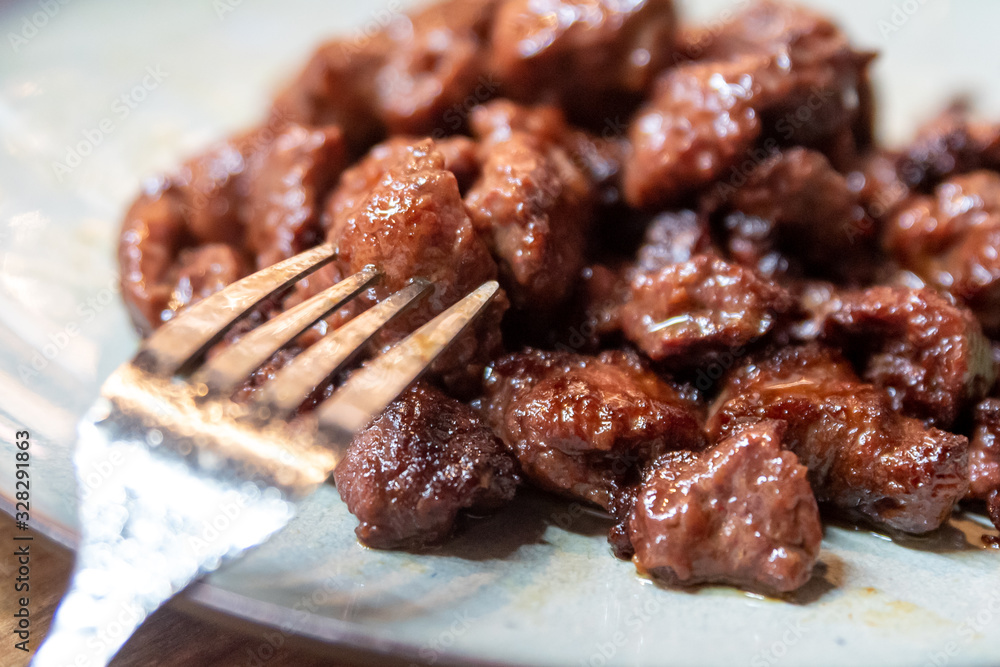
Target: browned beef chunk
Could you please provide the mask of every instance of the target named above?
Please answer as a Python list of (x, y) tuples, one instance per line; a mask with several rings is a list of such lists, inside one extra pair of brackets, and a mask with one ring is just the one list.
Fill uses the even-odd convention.
[[(240, 214), (247, 178), (247, 165), (253, 154), (264, 145), (259, 136), (259, 130), (219, 143), (187, 162), (176, 172), (149, 185), (126, 213), (118, 249), (123, 297), (136, 328), (147, 334), (173, 316), (177, 309), (189, 304), (192, 299), (182, 296), (189, 291), (193, 299), (200, 289), (192, 292), (189, 286), (177, 285), (186, 264), (191, 264), (192, 259), (180, 260), (182, 251), (208, 244), (230, 245), (232, 252), (224, 253), (217, 247), (205, 256), (214, 258), (220, 266), (215, 268), (204, 262), (193, 272), (214, 276), (213, 285), (222, 277), (235, 279), (243, 276), (249, 267), (243, 258), (243, 221)], [(176, 288), (181, 298), (173, 299)]]
[(323, 198), (332, 187), (345, 164), (345, 150), (341, 131), (335, 126), (311, 129), (291, 123), (266, 147), (255, 161), (246, 204), (248, 247), (257, 257), (257, 268), (264, 268), (316, 245), (323, 237), (319, 222)]
[(345, 129), (348, 144), (359, 154), (386, 132), (429, 135), (440, 138), (463, 128), (468, 107), (496, 95), (497, 85), (485, 69), (487, 40), (496, 0), (451, 0), (430, 5), (408, 16), (395, 16), (382, 31), (372, 36), (334, 41), (321, 46), (301, 73), (277, 98), (272, 114), (277, 118), (312, 125), (338, 124)]
[(903, 267), (915, 273), (932, 285), (949, 292), (974, 312), (987, 333), (993, 335), (1000, 333), (1000, 174), (987, 171), (977, 171), (945, 181), (936, 187), (933, 195), (914, 195), (897, 207), (888, 220), (884, 241), (885, 245)]
[(887, 393), (858, 379), (848, 362), (831, 349), (811, 343), (805, 346), (791, 346), (752, 358), (728, 377), (716, 402), (708, 426), (710, 435), (718, 439), (765, 419), (779, 419), (789, 423), (784, 442), (808, 468), (816, 499), (884, 527), (920, 534), (935, 529), (948, 518), (955, 503), (968, 491), (968, 444), (966, 438), (924, 426), (919, 420), (902, 416), (893, 410)]
[(887, 391), (893, 408), (939, 428), (950, 428), (962, 412), (983, 397), (992, 385), (996, 375), (990, 347), (977, 321), (967, 309), (956, 306), (932, 289), (879, 286), (864, 290), (840, 294), (825, 318), (824, 337), (830, 343), (847, 348), (851, 355), (858, 355), (864, 379)]
[(146, 335), (162, 323), (162, 315), (168, 308), (174, 284), (172, 279), (177, 256), (189, 238), (182, 210), (184, 200), (177, 187), (162, 180), (143, 192), (126, 214), (118, 249), (118, 256), (121, 273), (122, 296), (134, 325)]
[(976, 407), (974, 431), (970, 443), (969, 459), (970, 467), (970, 480), (969, 497), (984, 500), (1000, 489), (1000, 399), (990, 398), (983, 401)]
[(702, 55), (704, 59), (732, 60), (748, 55), (763, 55), (776, 59), (785, 78), (791, 75), (791, 85), (775, 81), (764, 87), (780, 93), (763, 105), (765, 133), (788, 145), (800, 144), (822, 150), (840, 168), (840, 158), (852, 159), (856, 148), (865, 148), (871, 143), (873, 114), (871, 88), (866, 67), (875, 54), (854, 51), (844, 32), (827, 17), (799, 4), (772, 0), (761, 0), (750, 4), (718, 29), (709, 28), (716, 33), (707, 43)]
[(628, 150), (626, 143), (615, 128), (607, 128), (599, 135), (568, 125), (564, 113), (559, 107), (548, 105), (522, 105), (503, 98), (475, 107), (470, 116), (471, 131), (482, 143), (481, 152), (488, 154), (496, 143), (506, 140), (516, 131), (534, 135), (541, 143), (558, 145), (577, 169), (586, 175), (597, 191), (595, 199), (602, 204), (613, 204), (619, 200), (619, 173)]
[(898, 161), (897, 168), (900, 179), (910, 188), (929, 190), (945, 179), (980, 169), (1000, 169), (1000, 126), (979, 122), (973, 119), (969, 105), (960, 101), (952, 105), (918, 130), (916, 137), (904, 150)]
[(355, 437), (346, 456), (334, 472), (336, 485), (349, 510), (359, 519), (356, 535), (366, 545), (377, 548), (414, 547), (439, 542), (452, 533), (457, 516), (464, 511), (480, 512), (493, 510), (512, 499), (520, 480), (515, 463), (502, 444), (471, 408), (425, 385), (418, 384), (407, 391)]
[[(990, 518), (995, 527), (1000, 531), (1000, 488), (990, 493), (987, 500), (987, 511)], [(995, 545), (1000, 544), (1000, 540), (995, 537), (989, 538), (983, 537), (985, 542)]]
[(856, 193), (851, 191), (844, 176), (835, 170), (820, 152), (798, 147), (772, 155), (757, 166), (738, 188), (721, 188), (717, 193), (725, 210), (731, 211), (724, 218), (730, 256), (740, 263), (754, 267), (764, 275), (784, 274), (806, 275), (858, 282), (866, 280), (879, 264), (873, 261), (875, 223), (865, 212)]
[[(420, 143), (420, 139), (399, 135), (377, 144), (361, 159), (343, 171), (335, 189), (326, 202), (322, 223), (329, 239), (339, 238), (347, 219), (345, 213), (357, 206), (359, 201), (367, 197), (375, 186), (386, 177), (390, 169), (409, 159), (414, 146)], [(459, 181), (471, 179), (478, 170), (478, 165), (474, 143), (466, 137), (450, 137), (434, 143), (434, 148), (444, 159), (444, 168), (453, 172)]]
[[(353, 273), (371, 263), (383, 270), (383, 279), (367, 293), (370, 299), (381, 299), (406, 285), (412, 278), (421, 277), (433, 282), (434, 293), (383, 331), (382, 343), (392, 342), (463, 297), (484, 282), (496, 278), (497, 269), (485, 246), (476, 234), (462, 201), (454, 174), (446, 169), (444, 159), (432, 140), (421, 140), (397, 150), (397, 157), (366, 194), (357, 196), (349, 207), (343, 208), (331, 226), (329, 240), (339, 246), (339, 259), (345, 273)], [(453, 343), (436, 367), (446, 384), (458, 391), (473, 391), (478, 387), (485, 362), (496, 356), (500, 348), (499, 321), (506, 307), (506, 300), (501, 294), (470, 329)]]
[(632, 278), (630, 298), (621, 309), (622, 326), (627, 337), (653, 360), (667, 360), (686, 365), (710, 360), (720, 352), (744, 347), (768, 333), (781, 315), (792, 307), (790, 297), (781, 287), (761, 277), (752, 269), (729, 263), (714, 255), (702, 254), (677, 264), (668, 264), (657, 270), (636, 272)]
[(465, 124), (465, 117), (472, 106), (496, 95), (499, 86), (486, 67), (489, 33), (498, 0), (446, 0), (431, 4), (411, 14), (407, 20), (396, 21), (386, 32), (389, 49), (382, 67), (376, 75), (375, 98), (377, 112), (384, 120), (391, 134), (412, 134), (429, 135), (437, 140), (462, 129)]
[(474, 130), (483, 143), (484, 159), (481, 175), (464, 199), (475, 228), (486, 240), (499, 265), (502, 283), (516, 309), (544, 311), (566, 302), (582, 266), (594, 205), (594, 185), (561, 143), (568, 129), (556, 109), (523, 110), (505, 101), (475, 109), (472, 122)]
[(646, 369), (636, 355), (609, 350), (596, 356), (534, 350), (502, 357), (487, 370), (485, 410), (491, 425), (516, 455), (527, 478), (542, 488), (595, 503), (613, 512), (628, 502), (628, 487), (636, 483), (642, 466), (663, 451), (681, 448), (699, 449), (702, 445), (702, 431), (692, 398)]
[(550, 101), (559, 103), (581, 118), (598, 117), (622, 99), (644, 93), (655, 74), (669, 64), (676, 22), (672, 0), (506, 0), (499, 9), (492, 33), (491, 65), (508, 96), (523, 101)]
[[(127, 212), (119, 247), (123, 292), (136, 326), (147, 334), (176, 312), (253, 270), (279, 261), (316, 244), (321, 236), (316, 213), (344, 163), (341, 132), (335, 127), (309, 129), (292, 123), (274, 127), (264, 126), (222, 142), (185, 163), (182, 168), (148, 188)], [(202, 286), (191, 287), (192, 280)]]
[(683, 63), (663, 74), (650, 99), (633, 120), (629, 133), (634, 150), (625, 170), (625, 196), (630, 205), (642, 207), (672, 202), (720, 177), (738, 176), (737, 165), (757, 160), (757, 139), (766, 134), (765, 149), (798, 144), (819, 148), (832, 157), (854, 154), (840, 146), (846, 136), (848, 143), (860, 112), (859, 91), (869, 56), (853, 52), (843, 34), (826, 19), (807, 10), (782, 3), (759, 2), (733, 18), (703, 53), (704, 60)]
[(697, 63), (683, 65), (666, 72), (657, 83), (652, 96), (632, 121), (629, 131), (632, 152), (624, 166), (624, 191), (626, 200), (631, 206), (644, 207), (676, 201), (690, 191), (706, 185), (724, 174), (744, 158), (761, 134), (759, 113), (753, 104), (760, 88), (756, 71), (767, 67), (767, 59), (753, 59), (749, 61)]
[(294, 122), (309, 126), (339, 125), (344, 131), (344, 138), (353, 153), (360, 153), (382, 136), (385, 130), (383, 120), (375, 111), (376, 76), (385, 59), (389, 41), (380, 33), (366, 40), (352, 39), (336, 40), (325, 43), (316, 50), (304, 68), (276, 98), (271, 112), (272, 123), (279, 124)]
[(785, 422), (763, 421), (725, 439), (704, 452), (679, 451), (666, 453), (653, 463), (639, 492), (628, 526), (636, 567), (671, 584), (724, 583), (769, 593), (794, 591), (809, 579), (820, 550), (822, 531), (818, 507), (807, 477), (807, 471), (792, 452), (781, 450)]
[(242, 243), (243, 229), (240, 206), (244, 193), (248, 161), (251, 152), (259, 149), (263, 146), (255, 137), (255, 133), (249, 133), (226, 141), (218, 142), (203, 153), (189, 160), (172, 178), (184, 196), (184, 214), (187, 228), (197, 242), (214, 242), (238, 245)]

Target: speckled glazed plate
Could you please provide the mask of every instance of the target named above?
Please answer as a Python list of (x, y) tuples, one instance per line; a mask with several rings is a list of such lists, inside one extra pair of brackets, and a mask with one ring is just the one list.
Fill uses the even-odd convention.
[[(327, 643), (332, 654), (349, 648), (420, 664), (615, 665), (994, 665), (1000, 663), (1000, 553), (981, 548), (982, 518), (965, 516), (930, 538), (901, 542), (851, 528), (828, 528), (816, 577), (794, 599), (779, 601), (711, 587), (692, 592), (666, 591), (637, 576), (632, 565), (610, 557), (604, 538), (607, 522), (578, 506), (528, 495), (495, 517), (477, 521), (447, 548), (421, 555), (367, 551), (353, 540), (354, 522), (332, 488), (323, 488), (288, 529), (244, 560), (189, 588), (187, 604), (264, 624), (258, 657), (265, 660), (274, 645), (294, 634)], [(133, 352), (136, 342), (117, 294), (113, 249), (121, 213), (144, 176), (166, 169), (210, 140), (260, 119), (276, 86), (296, 69), (320, 38), (338, 31), (363, 35), (401, 7), (399, 2), (268, 0), (114, 1), (31, 0), (0, 5), (0, 492), (11, 496), (13, 431), (25, 426), (33, 433), (33, 519), (38, 527), (71, 543), (75, 520), (75, 486), (70, 461), (75, 420), (95, 394), (102, 378)], [(813, 3), (839, 18), (860, 45), (883, 51), (876, 70), (881, 98), (880, 132), (889, 140), (900, 140), (955, 93), (972, 92), (981, 108), (1000, 117), (1000, 52), (996, 44), (1000, 2), (932, 0), (818, 0)], [(692, 1), (682, 5), (689, 17), (709, 18), (734, 2)]]

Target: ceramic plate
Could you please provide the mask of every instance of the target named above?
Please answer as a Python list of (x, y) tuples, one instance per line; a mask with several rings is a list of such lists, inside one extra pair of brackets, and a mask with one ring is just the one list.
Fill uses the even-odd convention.
[[(260, 656), (292, 634), (319, 639), (334, 653), (347, 647), (398, 656), (419, 664), (470, 663), (532, 665), (988, 665), (1000, 661), (1000, 553), (981, 548), (982, 518), (960, 517), (934, 537), (900, 543), (862, 530), (828, 528), (817, 576), (792, 601), (776, 601), (711, 586), (691, 593), (664, 590), (636, 576), (633, 565), (611, 558), (604, 538), (607, 522), (579, 506), (526, 495), (497, 516), (479, 521), (448, 547), (423, 555), (367, 551), (353, 540), (354, 522), (331, 487), (311, 498), (288, 529), (244, 560), (195, 585), (185, 595), (190, 604), (274, 627), (261, 633)], [(75, 486), (70, 461), (75, 421), (111, 369), (128, 358), (137, 344), (117, 294), (113, 247), (123, 210), (144, 177), (170, 167), (209, 141), (261, 119), (272, 93), (325, 35), (344, 31), (361, 39), (400, 7), (400, 3), (290, 0), (215, 0), (152, 2), (37, 0), (0, 5), (0, 441), (0, 491), (11, 496), (13, 431), (26, 426), (33, 434), (33, 520), (38, 527), (71, 542), (75, 519)], [(901, 140), (956, 93), (972, 92), (980, 108), (1000, 118), (1000, 51), (996, 47), (1000, 2), (923, 0), (875, 3), (864, 0), (825, 0), (814, 4), (838, 17), (860, 45), (882, 51), (876, 70), (881, 100), (880, 132), (889, 140)], [(682, 5), (688, 16), (710, 17), (731, 3), (694, 1)]]

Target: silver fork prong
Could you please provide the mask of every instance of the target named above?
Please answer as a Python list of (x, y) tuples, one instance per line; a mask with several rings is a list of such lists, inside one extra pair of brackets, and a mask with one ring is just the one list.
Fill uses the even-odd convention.
[(371, 284), (380, 274), (373, 266), (369, 266), (356, 273), (251, 331), (238, 341), (207, 361), (190, 379), (195, 386), (204, 385), (208, 397), (232, 391), (276, 352), (318, 321), (346, 303)]
[(363, 428), (423, 372), (495, 296), (499, 288), (497, 281), (488, 281), (350, 377), (330, 398), (319, 405), (317, 415), (320, 427), (335, 446), (346, 446), (356, 432)]
[(431, 284), (423, 279), (415, 279), (411, 284), (387, 298), (328, 335), (301, 353), (287, 366), (279, 371), (274, 379), (264, 387), (257, 403), (267, 407), (269, 416), (285, 417), (292, 413), (311, 393), (332, 375), (365, 343), (381, 328), (414, 303), (428, 290)]
[(160, 328), (142, 346), (133, 363), (151, 373), (163, 375), (187, 372), (212, 344), (218, 341), (233, 324), (263, 300), (328, 263), (336, 257), (336, 250), (331, 244), (323, 244), (244, 278), (197, 304)]

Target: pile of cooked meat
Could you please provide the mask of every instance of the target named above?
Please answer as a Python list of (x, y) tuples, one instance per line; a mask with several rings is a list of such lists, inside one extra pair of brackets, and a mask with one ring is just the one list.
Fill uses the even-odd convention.
[(873, 97), (866, 71), (875, 54), (856, 50), (831, 20), (801, 7), (761, 0), (704, 27), (681, 25), (671, 0), (449, 0), (394, 19), (375, 36), (326, 42), (276, 99), (266, 123), (215, 145), (146, 187), (126, 215), (119, 250), (124, 300), (145, 335), (186, 308), (241, 277), (328, 240), (339, 247), (338, 259), (257, 311), (221, 345), (371, 263), (385, 275), (360, 301), (335, 312), (274, 357), (233, 397), (243, 401), (302, 348), (418, 276), (434, 281), (434, 293), (373, 341), (382, 350), (479, 285), (495, 277), (504, 291), (428, 373), (358, 434), (334, 481), (358, 523), (358, 539), (375, 548), (414, 548), (446, 540), (465, 513), (480, 514), (508, 503), (522, 483), (606, 510), (614, 521), (608, 538), (614, 553), (668, 584), (724, 583), (769, 593), (795, 590), (809, 580), (821, 547), (821, 511), (881, 530), (921, 534), (940, 528), (960, 502), (985, 511), (1000, 526), (1000, 390), (995, 383), (1000, 352), (1000, 126), (977, 120), (962, 103), (950, 107), (900, 150), (881, 149), (872, 139)]

